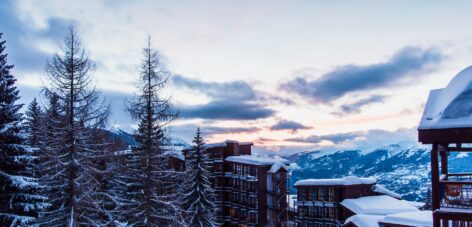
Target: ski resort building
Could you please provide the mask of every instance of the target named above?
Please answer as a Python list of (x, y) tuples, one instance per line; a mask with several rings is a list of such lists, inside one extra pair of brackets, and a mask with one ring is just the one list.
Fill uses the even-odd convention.
[(309, 227), (322, 226), (331, 227), (342, 226), (342, 224), (346, 218), (352, 215), (343, 209), (340, 203), (345, 199), (350, 198), (356, 198), (364, 196), (374, 195), (372, 188), (376, 183), (376, 179), (370, 178), (346, 177), (347, 178), (327, 179), (310, 179), (297, 181), (294, 186), (297, 190), (297, 212), (295, 215), (295, 221), (299, 227)]
[[(327, 179), (310, 179), (297, 181), (295, 184), (297, 191), (297, 211), (295, 215), (295, 221), (298, 227), (317, 227), (319, 226), (328, 227), (351, 226), (358, 226), (348, 218), (354, 217), (353, 221), (359, 220), (369, 220), (371, 223), (389, 214), (404, 212), (411, 212), (419, 210), (406, 201), (402, 200), (400, 195), (388, 190), (379, 184), (378, 186), (375, 178), (361, 178), (353, 176), (343, 178)], [(358, 215), (362, 215), (360, 219)]]
[(432, 190), (433, 221), (435, 227), (444, 226), (472, 226), (472, 173), (462, 172), (453, 172), (455, 166), (449, 166), (448, 161), (448, 157), (451, 152), (472, 152), (472, 67), (468, 67), (455, 76), (445, 88), (441, 89), (432, 90), (429, 95), (418, 129), (418, 138), (420, 143), (431, 145), (431, 168)]
[(252, 143), (243, 143), (228, 140), (222, 143), (207, 144), (206, 149), (212, 161), (212, 167), (211, 171), (213, 176), (212, 183), (216, 193), (217, 215), (217, 221), (224, 226), (286, 226), (287, 220), (287, 213), (288, 161), (283, 159), (270, 158), (266, 157), (258, 157), (251, 154)]

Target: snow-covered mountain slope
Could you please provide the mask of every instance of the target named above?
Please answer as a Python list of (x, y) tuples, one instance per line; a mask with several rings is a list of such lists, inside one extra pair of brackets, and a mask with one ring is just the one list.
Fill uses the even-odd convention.
[[(115, 141), (119, 140), (120, 142), (123, 146), (121, 149), (126, 150), (124, 149), (128, 149), (133, 146), (137, 145), (133, 135), (127, 132), (120, 129), (113, 129), (108, 131), (108, 136), (111, 141)], [(171, 146), (173, 150), (176, 150), (181, 151), (181, 150), (190, 146), (188, 143), (183, 140), (179, 138), (172, 138), (169, 142), (169, 146)]]
[[(431, 184), (430, 177), (430, 152), (426, 149), (414, 147), (406, 147), (396, 144), (367, 153), (357, 150), (340, 151), (323, 155), (318, 151), (299, 153), (285, 158), (297, 164), (297, 168), (293, 168), (290, 184), (292, 186), (297, 180), (311, 178), (334, 178), (355, 175), (365, 177), (377, 177), (378, 183), (384, 185), (389, 189), (400, 194), (406, 199), (419, 201), (423, 200), (426, 193)], [(452, 153), (449, 157), (449, 172), (463, 172), (472, 171), (472, 155)]]

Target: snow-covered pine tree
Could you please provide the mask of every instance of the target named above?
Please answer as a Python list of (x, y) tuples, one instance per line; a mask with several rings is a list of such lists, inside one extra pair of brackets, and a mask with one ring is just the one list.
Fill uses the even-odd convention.
[(193, 144), (192, 148), (186, 156), (186, 180), (184, 183), (184, 189), (181, 201), (181, 206), (183, 210), (185, 219), (189, 226), (207, 227), (218, 226), (215, 217), (215, 205), (213, 202), (214, 194), (214, 190), (212, 189), (210, 180), (211, 174), (208, 169), (210, 160), (207, 153), (205, 151), (205, 145), (203, 137), (201, 135), (200, 128), (197, 128), (196, 134), (193, 140)]
[(123, 218), (129, 225), (146, 226), (157, 226), (178, 225), (183, 223), (180, 217), (180, 211), (177, 200), (177, 185), (175, 180), (178, 173), (167, 167), (168, 156), (166, 150), (166, 125), (178, 116), (171, 108), (170, 101), (162, 97), (162, 90), (165, 86), (169, 75), (162, 63), (158, 52), (151, 47), (150, 37), (143, 51), (144, 58), (141, 65), (140, 80), (141, 84), (140, 91), (129, 104), (128, 108), (132, 117), (139, 121), (139, 127), (135, 134), (135, 139), (139, 144), (125, 157), (126, 169), (120, 177), (120, 181), (127, 187), (123, 197), (124, 201), (121, 208)]
[(424, 201), (424, 206), (420, 208), (422, 209), (420, 210), (432, 210), (432, 197), (431, 188), (428, 188)]
[(101, 171), (94, 160), (103, 155), (99, 144), (94, 144), (95, 133), (97, 129), (104, 127), (109, 111), (109, 106), (100, 101), (100, 93), (91, 84), (94, 65), (88, 58), (74, 29), (70, 28), (64, 40), (64, 46), (61, 51), (53, 56), (46, 66), (50, 87), (44, 88), (44, 93), (47, 98), (58, 100), (52, 100), (54, 107), (50, 106), (48, 112), (56, 112), (54, 118), (50, 120), (47, 126), (47, 131), (43, 134), (48, 134), (46, 141), (41, 151), (42, 166), (41, 170), (42, 176), (41, 181), (48, 191), (48, 201), (51, 205), (50, 209), (42, 213), (38, 223), (47, 226), (95, 226), (108, 224), (112, 218), (106, 209), (102, 208), (100, 199), (104, 196), (99, 189), (100, 185), (96, 177)]
[(36, 178), (34, 178), (31, 169), (33, 160), (35, 159), (33, 149), (26, 145), (26, 138), (22, 130), (21, 124), (23, 117), (19, 111), (22, 105), (17, 103), (19, 96), (19, 91), (15, 85), (17, 79), (10, 73), (14, 65), (8, 65), (5, 50), (5, 41), (1, 41), (2, 33), (0, 33), (0, 226), (25, 226), (31, 223), (36, 218), (38, 209), (44, 204), (40, 201), (44, 198), (37, 194), (39, 186)]
[[(61, 104), (59, 103), (59, 99), (57, 95), (50, 93), (45, 93), (45, 98), (47, 98), (49, 102), (45, 107), (43, 120), (39, 130), (40, 130), (39, 145), (39, 150), (38, 154), (39, 158), (35, 170), (41, 182), (51, 178), (47, 176), (54, 175), (57, 171), (57, 161), (56, 156), (58, 153), (57, 151), (63, 146), (61, 141), (57, 138), (61, 133), (61, 131), (54, 130), (55, 128), (64, 127), (65, 123), (64, 117), (60, 113)], [(47, 185), (43, 185), (42, 190), (43, 194), (47, 196), (50, 195), (57, 195), (61, 189), (59, 188), (47, 187)], [(46, 211), (52, 211), (60, 209), (60, 204), (53, 204), (49, 203)], [(45, 212), (40, 215), (45, 215)]]
[(25, 130), (26, 131), (28, 135), (27, 144), (30, 146), (35, 148), (39, 148), (40, 137), (41, 133), (42, 114), (43, 114), (41, 108), (36, 100), (36, 98), (33, 99), (33, 100), (28, 107), (28, 108), (25, 113), (26, 117)]

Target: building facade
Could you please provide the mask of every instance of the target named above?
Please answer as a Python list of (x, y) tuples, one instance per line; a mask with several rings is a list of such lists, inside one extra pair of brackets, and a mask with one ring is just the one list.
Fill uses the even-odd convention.
[(346, 177), (347, 178), (331, 179), (316, 179), (300, 180), (295, 183), (295, 187), (297, 191), (297, 211), (295, 215), (295, 221), (297, 226), (302, 227), (337, 227), (342, 226), (345, 220), (354, 214), (350, 211), (343, 208), (340, 203), (345, 199), (374, 195), (379, 194), (371, 189), (377, 181), (373, 178), (368, 178)]
[(286, 226), (287, 218), (287, 201), (288, 171), (287, 167), (288, 161), (281, 159), (277, 159), (253, 156), (251, 153), (252, 143), (240, 143), (237, 141), (225, 141), (224, 143), (206, 144), (206, 151), (209, 155), (211, 160), (212, 185), (215, 190), (215, 202), (217, 206), (217, 211), (216, 215), (218, 223), (223, 226)]
[(449, 166), (449, 156), (451, 153), (468, 152), (472, 152), (472, 110), (471, 106), (472, 100), (472, 67), (468, 67), (455, 76), (445, 88), (432, 90), (429, 95), (418, 129), (418, 139), (420, 143), (431, 145), (431, 168), (433, 221), (435, 227), (444, 226), (472, 226), (472, 173), (468, 172), (453, 172), (455, 166)]

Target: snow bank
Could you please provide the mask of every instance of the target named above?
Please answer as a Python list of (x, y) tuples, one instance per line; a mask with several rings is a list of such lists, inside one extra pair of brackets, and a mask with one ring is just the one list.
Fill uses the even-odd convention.
[(391, 196), (391, 197), (399, 199), (402, 199), (402, 196), (399, 194), (394, 192), (387, 189), (382, 185), (377, 185), (379, 184), (372, 186), (372, 190), (377, 193)]
[(276, 163), (279, 163), (288, 165), (289, 161), (285, 159), (278, 157), (264, 157), (252, 155), (241, 155), (239, 156), (228, 156), (225, 160), (227, 161), (241, 163), (255, 165), (272, 165)]
[(295, 183), (295, 186), (309, 186), (328, 185), (349, 185), (370, 184), (375, 184), (377, 180), (376, 179), (371, 177), (367, 178), (360, 178), (356, 176), (350, 176), (342, 178), (322, 179), (312, 179), (300, 180)]
[(378, 221), (385, 217), (381, 215), (370, 215), (362, 214), (358, 214), (353, 216), (352, 216), (347, 219), (346, 220), (344, 224), (352, 223), (360, 227), (378, 227)]
[(357, 214), (383, 215), (406, 212), (414, 212), (419, 210), (410, 204), (406, 201), (393, 198), (387, 195), (380, 195), (378, 196), (372, 196), (362, 197), (355, 199), (346, 199), (341, 202), (341, 205), (348, 209)]
[(433, 225), (433, 221), (432, 212), (430, 211), (417, 211), (415, 212), (408, 212), (392, 214), (385, 216), (383, 219), (379, 220), (379, 222), (391, 224), (402, 225), (411, 226), (432, 227)]
[(453, 128), (457, 128), (472, 127), (472, 66), (470, 66), (463, 70), (452, 79), (446, 88), (434, 90), (430, 92), (424, 111), (423, 115), (420, 122), (419, 129), (430, 129)]

